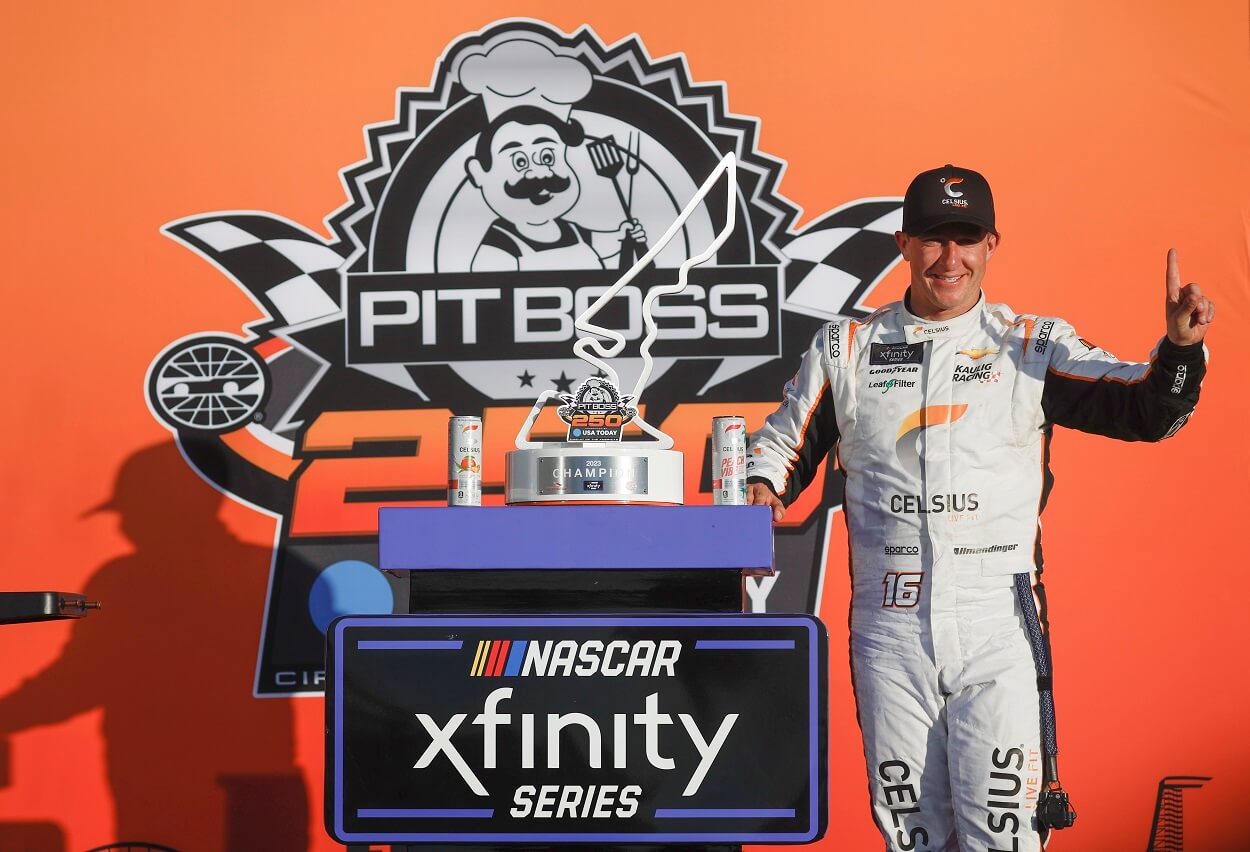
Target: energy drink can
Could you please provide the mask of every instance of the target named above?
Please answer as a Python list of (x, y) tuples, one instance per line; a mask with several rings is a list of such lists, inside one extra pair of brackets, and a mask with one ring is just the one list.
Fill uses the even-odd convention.
[(712, 429), (712, 466), (712, 491), (715, 505), (746, 505), (746, 453), (747, 435), (745, 419), (739, 416), (722, 416), (713, 418)]
[(448, 506), (481, 506), (482, 423), (481, 417), (465, 416), (454, 416), (449, 419), (448, 436), (449, 463)]

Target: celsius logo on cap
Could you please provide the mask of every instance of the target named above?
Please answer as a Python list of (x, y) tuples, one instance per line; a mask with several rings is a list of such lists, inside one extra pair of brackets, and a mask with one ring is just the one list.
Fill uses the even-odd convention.
[(917, 175), (908, 186), (904, 201), (902, 224), (902, 231), (910, 236), (917, 236), (949, 224), (968, 224), (996, 234), (993, 198), (989, 185), (983, 175), (971, 169), (948, 164), (939, 168), (928, 170)]

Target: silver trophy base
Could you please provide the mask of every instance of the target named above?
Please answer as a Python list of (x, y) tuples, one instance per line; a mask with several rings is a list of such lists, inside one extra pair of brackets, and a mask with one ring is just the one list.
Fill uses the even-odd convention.
[(680, 451), (648, 448), (644, 445), (554, 442), (538, 448), (515, 450), (507, 453), (505, 500), (506, 504), (567, 504), (590, 503), (680, 505), (684, 502), (683, 471), (683, 455)]

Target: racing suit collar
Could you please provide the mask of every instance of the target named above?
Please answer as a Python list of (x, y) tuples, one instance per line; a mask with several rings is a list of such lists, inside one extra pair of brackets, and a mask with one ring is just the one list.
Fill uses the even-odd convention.
[(976, 303), (967, 312), (956, 317), (944, 320), (927, 320), (914, 315), (908, 307), (909, 293), (904, 296), (900, 318), (904, 325), (907, 343), (915, 343), (950, 337), (958, 337), (977, 325), (985, 308), (985, 295), (982, 290)]

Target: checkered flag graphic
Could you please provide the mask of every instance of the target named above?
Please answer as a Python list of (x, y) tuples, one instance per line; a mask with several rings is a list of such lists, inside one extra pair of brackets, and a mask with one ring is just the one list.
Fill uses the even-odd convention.
[(265, 213), (208, 213), (167, 224), (162, 230), (203, 256), (230, 277), (261, 306), (279, 325), (294, 325), (337, 313), (339, 309), (340, 269), (346, 257), (318, 236), (291, 222)]
[(901, 259), (893, 235), (901, 227), (902, 198), (873, 198), (857, 200), (831, 211), (810, 224), (780, 248), (788, 261), (785, 273), (787, 299), (782, 305), (785, 309), (830, 320), (842, 316), (862, 317), (872, 310), (861, 305), (878, 281)]

